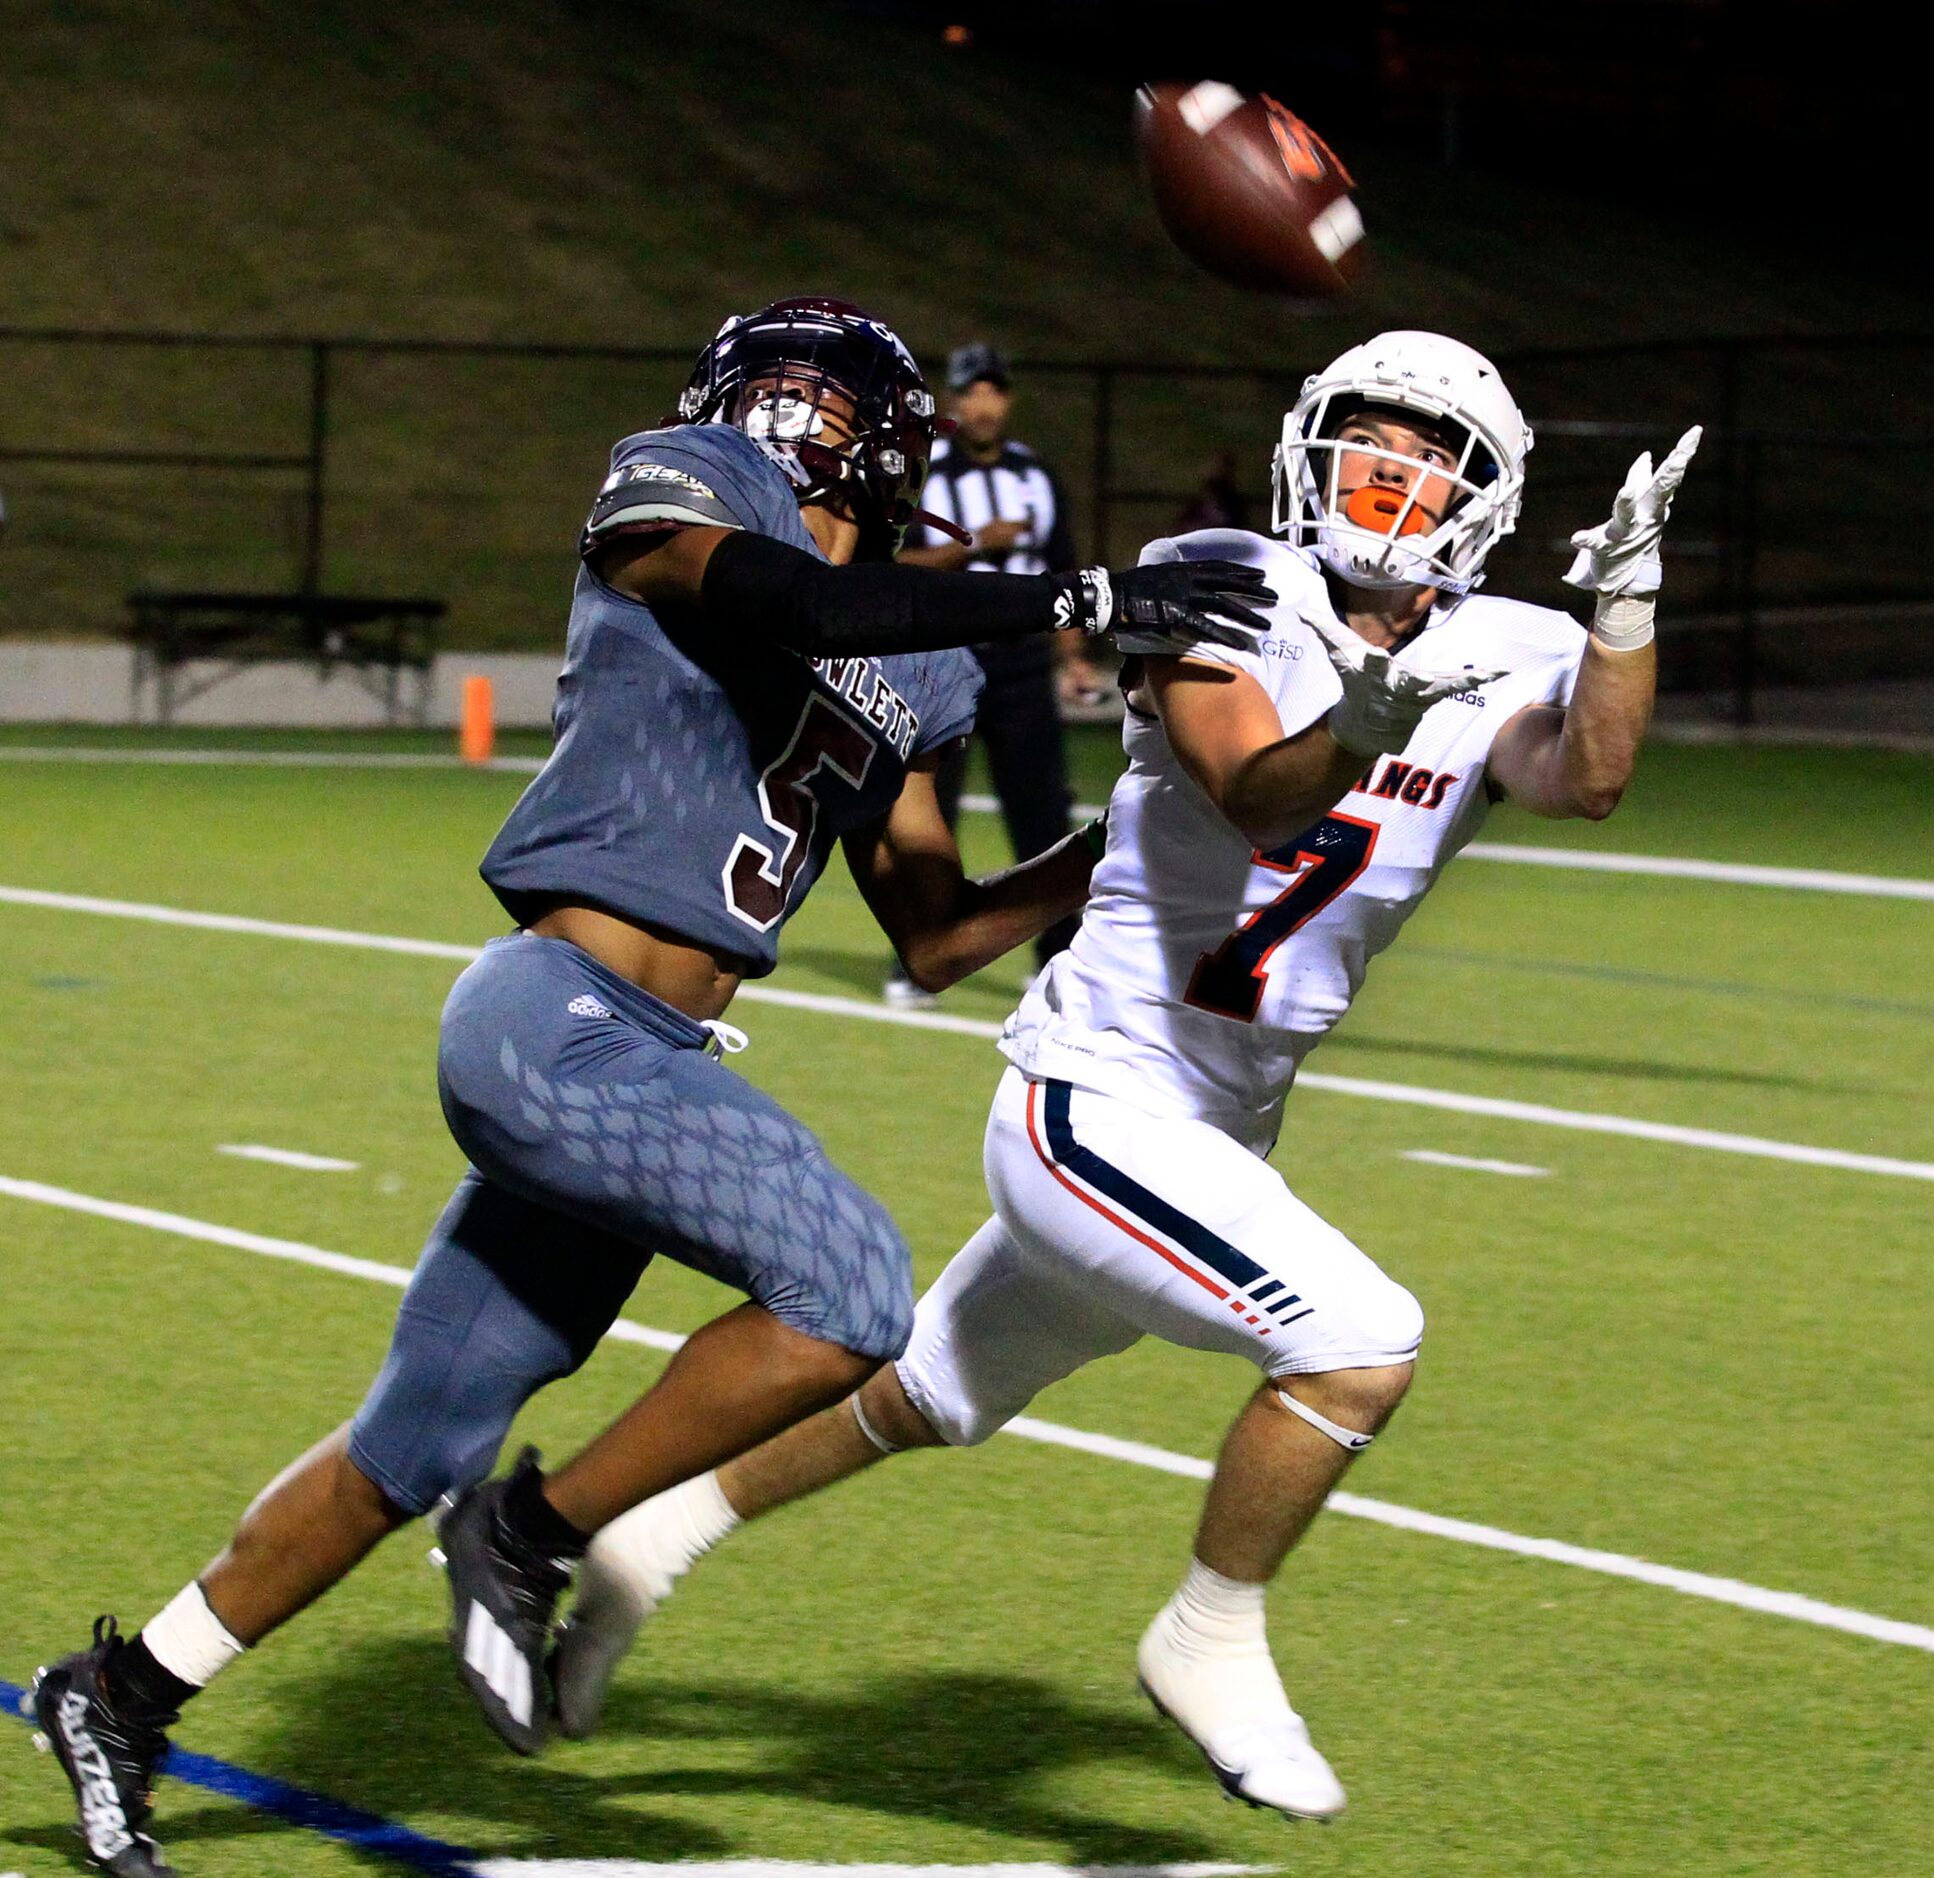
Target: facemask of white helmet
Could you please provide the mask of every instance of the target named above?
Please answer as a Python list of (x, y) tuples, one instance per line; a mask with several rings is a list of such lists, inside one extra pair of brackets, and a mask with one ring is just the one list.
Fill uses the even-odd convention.
[[(1346, 353), (1307, 381), (1302, 396), (1286, 417), (1274, 464), (1274, 529), (1295, 544), (1312, 547), (1328, 568), (1353, 585), (1373, 589), (1425, 586), (1462, 594), (1479, 584), (1488, 551), (1516, 525), (1531, 434), (1495, 370), (1481, 355), (1438, 334), (1386, 334)], [(1354, 417), (1380, 413), (1411, 427), (1425, 426), (1445, 440), (1449, 461), (1429, 461), (1358, 438), (1345, 443), (1340, 435)], [(1354, 459), (1352, 477), (1343, 476), (1346, 459)], [(1346, 479), (1359, 485), (1339, 494)]]

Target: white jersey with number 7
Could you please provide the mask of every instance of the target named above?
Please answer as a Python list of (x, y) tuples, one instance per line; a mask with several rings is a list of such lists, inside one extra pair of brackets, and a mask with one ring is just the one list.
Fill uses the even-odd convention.
[[(1201, 1118), (1265, 1154), (1279, 1132), (1281, 1107), (1302, 1059), (1347, 1010), (1376, 954), (1390, 944), (1445, 865), (1476, 833), (1489, 807), (1484, 768), (1497, 731), (1526, 705), (1568, 702), (1588, 635), (1567, 613), (1480, 594), (1440, 601), (1405, 659), (1434, 672), (1468, 666), (1505, 675), (1431, 707), (1401, 755), (1370, 758), (1356, 787), (1299, 838), (1267, 854), (1253, 850), (1178, 763), (1158, 718), (1130, 709), (1123, 732), (1129, 764), (1110, 796), (1107, 845), (1075, 943), (1038, 976), (1004, 1031), (1000, 1048), (1024, 1072), (1114, 1096), (1156, 1114)], [(1323, 718), (1342, 691), (1310, 615), (1336, 619), (1314, 554), (1242, 531), (1210, 530), (1150, 543), (1141, 560), (1228, 558), (1260, 568), (1277, 594), (1268, 634), (1250, 651), (1203, 647), (1191, 654), (1245, 671), (1265, 689), (1290, 736)]]

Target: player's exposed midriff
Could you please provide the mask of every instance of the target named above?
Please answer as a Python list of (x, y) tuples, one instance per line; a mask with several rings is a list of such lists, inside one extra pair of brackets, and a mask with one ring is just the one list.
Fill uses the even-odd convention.
[(668, 1005), (701, 1022), (720, 1016), (734, 997), (744, 974), (742, 967), (707, 948), (664, 928), (651, 928), (594, 907), (564, 903), (528, 923), (528, 931), (573, 944), (622, 977)]

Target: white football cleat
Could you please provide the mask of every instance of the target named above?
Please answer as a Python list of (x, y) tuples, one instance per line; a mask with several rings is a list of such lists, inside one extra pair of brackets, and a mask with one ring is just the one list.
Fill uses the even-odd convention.
[(588, 1739), (598, 1728), (609, 1683), (644, 1622), (654, 1615), (672, 1583), (668, 1577), (659, 1595), (640, 1594), (639, 1589), (606, 1576), (601, 1583), (588, 1555), (580, 1575), (578, 1594), (569, 1615), (560, 1624), (549, 1667), (558, 1732), (570, 1740)]
[(654, 1616), (692, 1560), (688, 1531), (675, 1517), (675, 1489), (636, 1507), (595, 1536), (579, 1568), (574, 1604), (559, 1630), (549, 1665), (559, 1732), (571, 1740), (588, 1739), (598, 1728), (610, 1680), (643, 1624)]
[(570, 1739), (585, 1739), (598, 1729), (609, 1682), (641, 1626), (658, 1611), (680, 1577), (742, 1522), (711, 1472), (663, 1491), (604, 1526), (593, 1538), (575, 1577), (576, 1599), (568, 1617), (559, 1628), (549, 1663), (554, 1713), (560, 1732)]
[(1312, 1744), (1305, 1724), (1289, 1703), (1267, 1648), (1239, 1654), (1206, 1654), (1181, 1636), (1172, 1603), (1156, 1615), (1141, 1639), (1137, 1659), (1140, 1686), (1156, 1708), (1194, 1743), (1229, 1796), (1297, 1818), (1328, 1820), (1344, 1810), (1347, 1795), (1323, 1756)]

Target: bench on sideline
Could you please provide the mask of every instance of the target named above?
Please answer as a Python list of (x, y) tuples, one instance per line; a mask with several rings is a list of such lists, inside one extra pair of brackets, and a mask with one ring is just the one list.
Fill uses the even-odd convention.
[(427, 717), (438, 626), (448, 607), (439, 599), (282, 593), (141, 590), (127, 596), (130, 620), (126, 635), (134, 650), (132, 715), (139, 723), (150, 686), (154, 696), (154, 722), (172, 724), (177, 709), (250, 664), (295, 659), (314, 660), (325, 678), (340, 665), (385, 706), (386, 722), (422, 725)]

